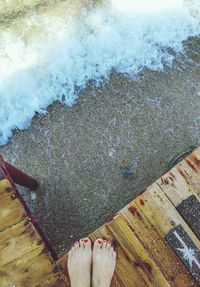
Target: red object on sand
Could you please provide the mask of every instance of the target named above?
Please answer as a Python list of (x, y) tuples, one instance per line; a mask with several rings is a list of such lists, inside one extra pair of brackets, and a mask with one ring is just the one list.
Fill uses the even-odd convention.
[(18, 184), (27, 188), (31, 190), (33, 190), (37, 189), (39, 185), (37, 181), (37, 180), (30, 176), (25, 173), (19, 169), (15, 167), (9, 163), (5, 161), (5, 166), (8, 172), (12, 178), (15, 184)]
[(19, 169), (15, 167), (9, 163), (3, 160), (3, 158), (1, 154), (0, 156), (0, 160), (1, 166), (4, 170), (5, 175), (7, 173), (8, 173), (14, 183), (25, 187), (31, 190), (33, 190), (37, 189), (39, 185), (37, 180), (30, 176), (25, 173)]

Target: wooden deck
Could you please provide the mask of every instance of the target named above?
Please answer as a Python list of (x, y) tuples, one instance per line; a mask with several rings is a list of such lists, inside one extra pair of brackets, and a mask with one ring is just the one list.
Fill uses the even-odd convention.
[[(116, 214), (104, 225), (89, 236), (93, 241), (99, 237), (112, 240), (118, 254), (116, 271), (112, 283), (112, 287), (174, 286), (181, 287), (200, 286), (200, 157), (200, 147), (169, 172), (164, 175), (129, 204)], [(18, 193), (11, 185), (7, 179), (1, 179), (0, 184), (0, 287), (14, 286), (18, 287), (55, 286), (70, 286), (67, 271), (67, 253), (57, 260), (49, 251), (37, 225), (29, 213)]]

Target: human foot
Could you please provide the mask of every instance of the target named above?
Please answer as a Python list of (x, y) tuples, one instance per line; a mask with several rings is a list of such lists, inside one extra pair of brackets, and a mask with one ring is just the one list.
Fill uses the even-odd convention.
[(68, 255), (68, 269), (71, 285), (71, 287), (90, 287), (91, 275), (91, 268), (92, 254), (91, 243), (90, 239), (86, 238), (84, 239), (79, 240), (81, 241), (77, 241), (71, 249)]
[(94, 244), (93, 253), (93, 267), (92, 282), (92, 286), (95, 287), (109, 287), (114, 273), (116, 262), (116, 253), (113, 248), (111, 244), (111, 242), (105, 240), (99, 239), (97, 239)]

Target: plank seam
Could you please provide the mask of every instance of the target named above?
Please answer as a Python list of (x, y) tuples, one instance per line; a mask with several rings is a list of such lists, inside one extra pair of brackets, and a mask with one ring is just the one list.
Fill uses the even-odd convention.
[(39, 246), (33, 249), (34, 250), (29, 251), (18, 257), (6, 263), (7, 264), (0, 265), (0, 268), (3, 267), (7, 266), (6, 265), (11, 263), (23, 257), (36, 250), (40, 248)]
[(167, 194), (166, 192), (165, 194), (165, 192), (159, 183), (157, 181), (155, 182), (158, 187), (160, 188), (163, 193), (174, 207), (176, 210), (177, 210), (175, 205), (172, 200), (171, 200)]
[(25, 218), (23, 218), (19, 221), (11, 225), (4, 229), (0, 229), (0, 233), (5, 231), (11, 228), (25, 220), (27, 217), (27, 221), (28, 219), (27, 215)]

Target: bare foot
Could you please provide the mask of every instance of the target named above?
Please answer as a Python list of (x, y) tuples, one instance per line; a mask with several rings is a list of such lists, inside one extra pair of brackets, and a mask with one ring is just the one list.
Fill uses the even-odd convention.
[(68, 270), (71, 283), (71, 287), (90, 287), (91, 275), (91, 265), (92, 257), (91, 242), (89, 238), (88, 238), (83, 239), (79, 240), (81, 241), (77, 241), (71, 249), (68, 255)]
[(113, 248), (111, 244), (111, 242), (105, 240), (99, 239), (97, 239), (94, 244), (93, 253), (93, 265), (92, 286), (95, 287), (110, 287), (111, 282), (114, 272), (116, 264), (116, 253)]

